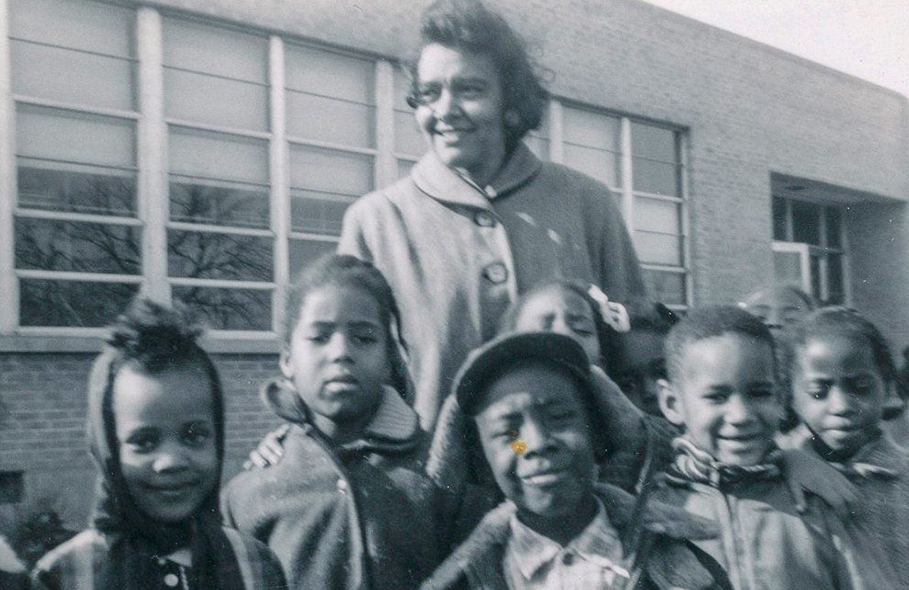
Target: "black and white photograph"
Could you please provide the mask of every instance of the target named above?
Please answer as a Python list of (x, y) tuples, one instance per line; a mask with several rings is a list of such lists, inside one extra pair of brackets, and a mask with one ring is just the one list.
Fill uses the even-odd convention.
[(902, 0), (0, 0), (0, 590), (909, 590), (909, 4)]

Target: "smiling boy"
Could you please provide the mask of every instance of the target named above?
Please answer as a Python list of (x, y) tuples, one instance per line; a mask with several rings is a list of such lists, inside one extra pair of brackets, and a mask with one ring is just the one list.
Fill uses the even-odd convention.
[(655, 497), (720, 523), (721, 536), (695, 542), (725, 567), (736, 590), (788, 588), (811, 589), (850, 588), (860, 586), (847, 550), (842, 548), (842, 526), (816, 497), (809, 498), (808, 512), (799, 516), (780, 472), (781, 453), (773, 442), (783, 410), (777, 384), (775, 344), (768, 328), (759, 319), (736, 307), (714, 307), (693, 311), (671, 330), (666, 346), (669, 381), (661, 382), (660, 405), (665, 417), (683, 429), (684, 434), (673, 443), (678, 453)]
[(595, 392), (586, 352), (572, 337), (546, 332), (503, 335), (472, 353), (456, 377), (454, 393), (464, 413), (472, 418), (470, 439), (481, 446), (470, 451), (481, 455), (506, 501), (489, 515), (425, 584), (425, 588), (469, 587), (474, 588), (726, 588), (729, 584), (718, 564), (686, 540), (716, 534), (709, 522), (664, 505), (640, 502), (617, 488), (596, 483), (597, 450), (603, 448), (601, 426), (605, 423), (594, 401)]

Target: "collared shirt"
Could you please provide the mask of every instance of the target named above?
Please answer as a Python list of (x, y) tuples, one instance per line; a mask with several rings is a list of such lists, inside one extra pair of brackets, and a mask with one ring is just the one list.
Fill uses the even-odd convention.
[(504, 568), (509, 586), (512, 590), (555, 589), (569, 590), (576, 589), (608, 589), (617, 578), (627, 579), (630, 575), (626, 564), (632, 560), (625, 558), (617, 530), (612, 526), (602, 503), (597, 498), (597, 511), (595, 517), (580, 534), (564, 547), (556, 542), (534, 531), (519, 521), (516, 515), (512, 516), (510, 524), (510, 537), (505, 553)]

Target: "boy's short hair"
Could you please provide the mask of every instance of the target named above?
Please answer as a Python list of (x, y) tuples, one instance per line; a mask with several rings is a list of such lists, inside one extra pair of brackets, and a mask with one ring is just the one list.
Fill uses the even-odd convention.
[(740, 308), (733, 306), (712, 306), (693, 310), (671, 329), (667, 338), (665, 347), (668, 376), (670, 380), (677, 381), (681, 375), (684, 353), (689, 345), (699, 341), (729, 334), (739, 335), (765, 343), (771, 348), (776, 368), (776, 346), (775, 341), (769, 329), (761, 320)]

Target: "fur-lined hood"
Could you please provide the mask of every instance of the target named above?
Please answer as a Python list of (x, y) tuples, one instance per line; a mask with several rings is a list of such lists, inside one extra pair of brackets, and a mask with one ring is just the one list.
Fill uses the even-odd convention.
[[(664, 589), (677, 588), (695, 589), (728, 587), (728, 580), (720, 578), (717, 564), (709, 568), (703, 563), (706, 556), (684, 541), (709, 539), (718, 536), (719, 530), (715, 522), (688, 513), (684, 510), (650, 500), (644, 510), (640, 525), (645, 532), (641, 539), (649, 535), (652, 542), (643, 541), (636, 547), (625, 547), (625, 554), (643, 552), (647, 555), (638, 555), (638, 563), (643, 563), (643, 576), (658, 588)], [(494, 588), (505, 587), (501, 563), (510, 533), (510, 521), (516, 510), (515, 505), (508, 500), (486, 515), (470, 536), (436, 571), (421, 587), (425, 590), (442, 589), (455, 587), (467, 580), (471, 587)], [(595, 492), (602, 503), (611, 522), (625, 539), (634, 518), (635, 497), (614, 486), (597, 484)]]

